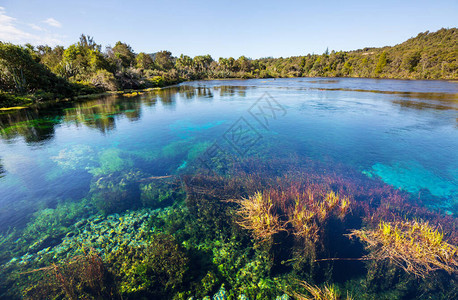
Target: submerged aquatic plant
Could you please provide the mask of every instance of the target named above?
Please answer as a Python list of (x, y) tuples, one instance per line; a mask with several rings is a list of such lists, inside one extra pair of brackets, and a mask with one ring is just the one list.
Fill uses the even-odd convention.
[(294, 208), (290, 207), (288, 213), (290, 221), (295, 230), (295, 234), (309, 239), (313, 241), (316, 241), (318, 237), (319, 225), (323, 223), (328, 218), (330, 214), (335, 213), (338, 217), (343, 218), (349, 210), (350, 202), (349, 198), (345, 196), (340, 196), (333, 191), (330, 191), (324, 194), (323, 192), (315, 190), (315, 192), (311, 186), (305, 193), (297, 194), (295, 199)]
[(2, 164), (2, 163), (0, 159), (0, 177), (1, 179), (4, 175), (5, 171)]
[(116, 251), (109, 254), (107, 260), (119, 283), (119, 289), (122, 295), (136, 297), (147, 296), (160, 297), (156, 299), (165, 299), (177, 292), (183, 283), (188, 267), (189, 259), (185, 251), (175, 240), (172, 236), (165, 234), (154, 234), (149, 245), (138, 247), (127, 245), (121, 247)]
[(243, 228), (252, 230), (256, 239), (264, 240), (283, 230), (287, 230), (296, 235), (314, 241), (318, 240), (318, 234), (320, 227), (332, 213), (342, 219), (349, 210), (350, 201), (348, 197), (344, 196), (340, 196), (333, 191), (325, 191), (329, 188), (324, 185), (316, 184), (310, 184), (296, 183), (287, 188), (269, 189), (262, 192), (257, 192), (253, 196), (236, 201), (241, 206), (236, 212), (242, 219), (238, 222)]
[(91, 248), (91, 251), (75, 257), (68, 261), (27, 272), (26, 274), (39, 274), (39, 280), (34, 284), (25, 289), (23, 293), (25, 299), (58, 299), (62, 298), (73, 299), (117, 299), (110, 277), (100, 257)]
[(293, 292), (294, 297), (298, 300), (337, 300), (341, 299), (351, 300), (354, 298), (347, 293), (346, 297), (342, 297), (340, 292), (334, 285), (330, 285), (326, 284), (325, 286), (321, 288), (315, 285), (312, 285), (305, 281), (298, 281), (299, 285), (308, 292), (310, 296), (302, 294), (297, 292)]
[(98, 210), (106, 214), (123, 211), (123, 210), (138, 207), (140, 198), (140, 191), (138, 187), (138, 180), (144, 176), (141, 171), (135, 170), (131, 170), (124, 172), (116, 172), (96, 178), (94, 180), (91, 184), (91, 188), (90, 192), (93, 203)]
[(94, 151), (91, 146), (79, 144), (77, 145), (73, 145), (63, 149), (59, 151), (58, 155), (49, 157), (61, 167), (65, 169), (74, 170), (81, 168), (82, 169), (91, 167), (95, 163), (93, 158), (94, 154)]
[(112, 173), (121, 171), (132, 166), (133, 162), (130, 158), (125, 158), (122, 151), (118, 149), (114, 148), (110, 148), (103, 151), (98, 155), (99, 161), (99, 167), (89, 167), (87, 171), (95, 176), (95, 177), (100, 176), (107, 175)]
[(358, 230), (353, 230), (349, 236), (358, 238), (366, 244), (370, 252), (366, 257), (367, 259), (382, 260), (388, 259), (406, 271), (420, 277), (426, 277), (430, 272), (438, 270), (443, 270), (449, 273), (456, 273), (458, 270), (458, 251), (457, 247), (446, 242), (443, 238), (443, 233), (436, 227), (431, 226), (429, 223), (418, 221), (408, 221), (407, 220), (394, 222), (380, 222), (379, 226), (374, 229)]
[[(141, 184), (140, 183), (141, 199), (142, 205), (145, 207), (150, 207), (154, 208), (170, 206), (176, 202), (179, 202), (185, 199), (185, 193), (179, 181), (174, 178), (170, 176), (158, 176), (156, 177), (150, 177), (146, 179), (142, 179), (141, 182), (146, 182)], [(148, 183), (145, 181), (152, 181)]]
[(242, 220), (237, 223), (246, 229), (252, 230), (255, 238), (261, 240), (266, 240), (276, 233), (285, 229), (285, 224), (274, 211), (274, 206), (272, 202), (272, 198), (268, 195), (264, 195), (259, 191), (252, 196), (238, 201), (240, 207), (237, 213), (241, 216)]

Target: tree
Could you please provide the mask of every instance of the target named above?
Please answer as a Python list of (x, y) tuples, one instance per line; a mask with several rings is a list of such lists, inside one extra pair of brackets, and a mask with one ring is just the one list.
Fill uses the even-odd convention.
[(213, 60), (211, 56), (209, 55), (205, 55), (203, 56), (195, 56), (192, 62), (194, 69), (197, 72), (203, 72), (208, 69), (210, 65)]
[(192, 68), (193, 63), (193, 59), (187, 55), (181, 54), (179, 58), (176, 61), (176, 67), (179, 69), (188, 69)]
[(78, 43), (81, 47), (92, 50), (96, 51), (101, 52), (101, 45), (97, 44), (94, 40), (94, 38), (90, 36), (85, 36), (87, 35), (83, 34), (80, 36), (80, 40)]
[(70, 86), (67, 82), (54, 74), (42, 64), (35, 60), (30, 49), (8, 43), (4, 43), (0, 42), (0, 71), (2, 79), (0, 89), (4, 91), (9, 91), (20, 94), (31, 93), (41, 90), (48, 92), (69, 96), (72, 92)]
[(40, 45), (36, 47), (37, 51), (37, 55), (38, 54), (40, 58), (40, 62), (44, 64), (46, 66), (51, 70), (56, 73), (56, 69), (62, 60), (63, 56), (63, 54), (65, 50), (63, 46), (57, 46), (53, 48), (50, 47), (46, 45)]
[(375, 70), (375, 74), (380, 74), (385, 66), (387, 65), (387, 60), (386, 53), (387, 52), (383, 51), (380, 56), (377, 64)]
[(329, 54), (329, 49), (328, 46), (323, 54), (326, 56), (330, 55)]
[(237, 60), (236, 62), (240, 71), (245, 72), (250, 72), (251, 70), (251, 60), (244, 56), (240, 56)]
[(402, 67), (405, 69), (410, 72), (413, 72), (420, 61), (421, 59), (421, 52), (417, 51), (412, 51), (407, 53), (403, 56)]
[(135, 61), (135, 55), (131, 47), (128, 45), (119, 41), (118, 41), (112, 49), (113, 58), (114, 58), (118, 66), (120, 66), (126, 68), (133, 66)]
[(175, 63), (174, 64), (174, 59), (171, 52), (166, 50), (164, 51), (160, 51), (155, 54), (155, 63), (160, 69), (165, 70), (169, 70), (173, 68)]
[(116, 81), (114, 76), (111, 72), (101, 69), (103, 70), (98, 70), (96, 74), (95, 73), (91, 79), (91, 82), (95, 87), (100, 88), (106, 91), (115, 91), (117, 88)]
[(67, 78), (71, 78), (77, 80), (86, 80), (92, 76), (98, 70), (108, 68), (108, 64), (105, 58), (101, 52), (101, 45), (96, 44), (92, 37), (82, 34), (79, 42), (68, 47), (62, 54), (62, 60), (59, 65), (54, 67), (55, 72)]
[(143, 52), (142, 52), (138, 54), (135, 59), (136, 61), (136, 67), (142, 69), (152, 69), (154, 65), (154, 62), (151, 56), (150, 55)]

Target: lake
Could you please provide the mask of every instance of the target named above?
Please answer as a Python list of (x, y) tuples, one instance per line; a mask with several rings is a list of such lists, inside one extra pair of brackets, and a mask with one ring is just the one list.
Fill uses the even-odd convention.
[[(126, 238), (137, 246), (144, 245), (147, 238), (138, 232), (165, 227), (171, 211), (188, 208), (193, 213), (185, 194), (191, 193), (183, 187), (203, 173), (215, 178), (236, 176), (230, 171), (238, 168), (246, 174), (286, 177), (292, 169), (321, 178), (327, 174), (352, 182), (361, 189), (374, 185), (401, 196), (411, 205), (454, 223), (458, 212), (458, 83), (443, 81), (419, 81), (336, 78), (293, 78), (279, 79), (225, 80), (186, 82), (176, 86), (147, 92), (107, 96), (83, 101), (48, 103), (17, 111), (0, 111), (0, 260), (8, 274), (44, 266), (77, 253), (78, 247), (91, 246), (105, 259), (110, 251), (121, 244), (97, 241), (105, 233), (103, 226), (134, 228)], [(197, 240), (171, 232), (176, 240), (188, 251), (195, 248), (186, 243)], [(207, 292), (212, 296), (222, 283), (235, 287), (220, 269), (219, 282)], [(269, 276), (282, 276), (291, 272), (279, 266)], [(343, 285), (337, 265), (331, 281)], [(12, 282), (23, 279), (9, 278), (3, 286), (13, 294)], [(354, 196), (355, 201), (372, 205), (368, 198)], [(241, 192), (239, 198), (250, 197), (249, 193)], [(325, 275), (320, 274), (316, 282), (323, 282)], [(363, 271), (358, 271), (353, 278), (361, 278)], [(200, 223), (203, 215), (196, 212), (196, 218)], [(207, 180), (207, 188), (215, 183)], [(252, 190), (262, 190), (262, 185)], [(200, 283), (199, 274), (194, 279)]]

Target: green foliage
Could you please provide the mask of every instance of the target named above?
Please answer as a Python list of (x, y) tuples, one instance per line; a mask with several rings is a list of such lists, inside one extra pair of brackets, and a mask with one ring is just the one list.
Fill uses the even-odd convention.
[(106, 61), (101, 52), (96, 49), (92, 49), (84, 46), (80, 43), (69, 46), (63, 53), (62, 65), (64, 65), (66, 69), (65, 77), (78, 80), (84, 79), (90, 77), (92, 73), (96, 72), (106, 66)]
[(41, 90), (63, 96), (68, 96), (72, 94), (70, 86), (64, 79), (60, 78), (47, 69), (43, 64), (39, 63), (30, 50), (22, 47), (7, 43), (0, 42), (0, 72), (1, 76), (0, 83), (0, 90), (12, 92), (16, 94), (23, 94), (32, 93)]
[(136, 67), (142, 69), (152, 69), (154, 65), (154, 61), (150, 55), (143, 52), (142, 52), (138, 54), (135, 59), (136, 63)]
[(161, 87), (165, 86), (165, 82), (163, 77), (161, 76), (153, 76), (153, 77), (148, 79), (149, 82), (155, 87)]
[(377, 64), (375, 70), (375, 74), (377, 75), (381, 73), (383, 69), (387, 64), (386, 51), (382, 52), (380, 56)]
[(135, 55), (131, 47), (128, 45), (119, 41), (118, 41), (112, 49), (111, 57), (119, 67), (127, 68), (133, 65), (135, 61)]
[(91, 81), (92, 85), (105, 91), (114, 91), (117, 89), (117, 85), (116, 80), (113, 74), (105, 69), (100, 69), (102, 70), (98, 70), (91, 78)]
[(25, 105), (31, 104), (33, 100), (31, 97), (25, 96), (18, 96), (11, 93), (0, 91), (0, 107), (2, 106), (9, 107)]
[(175, 61), (174, 63), (174, 58), (172, 57), (172, 53), (169, 51), (160, 51), (155, 54), (155, 58), (154, 61), (157, 66), (162, 70), (169, 70), (173, 68)]

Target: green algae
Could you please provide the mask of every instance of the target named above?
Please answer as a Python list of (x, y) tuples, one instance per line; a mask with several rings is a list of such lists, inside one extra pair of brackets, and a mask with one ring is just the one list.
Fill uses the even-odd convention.
[(170, 206), (171, 204), (182, 202), (186, 196), (184, 191), (180, 185), (176, 181), (172, 180), (154, 180), (153, 178), (153, 182), (140, 185), (141, 196), (141, 200), (143, 207), (151, 207), (153, 208)]
[(108, 255), (107, 260), (112, 266), (111, 268), (120, 282), (119, 287), (120, 293), (128, 297), (138, 297), (146, 293), (154, 297), (170, 299), (172, 295), (182, 288), (185, 276), (189, 268), (189, 258), (183, 248), (176, 242), (172, 236), (163, 234), (155, 234), (151, 236), (149, 244), (145, 247), (133, 247), (125, 246), (120, 248), (119, 250)]
[(43, 244), (46, 244), (46, 240), (58, 239), (69, 231), (71, 226), (73, 225), (75, 221), (94, 212), (86, 199), (78, 202), (66, 202), (60, 203), (54, 208), (47, 208), (37, 211), (34, 215), (32, 219), (27, 225), (24, 231), (24, 238), (31, 242), (30, 251), (39, 250), (44, 247)]
[(115, 148), (111, 148), (102, 151), (98, 156), (99, 161), (98, 162), (99, 167), (89, 167), (89, 172), (95, 176), (99, 176), (121, 171), (134, 165), (132, 159), (122, 157), (124, 153), (119, 149)]
[(145, 176), (141, 171), (135, 170), (131, 170), (124, 172), (117, 171), (107, 174), (103, 173), (95, 176), (91, 184), (91, 188), (89, 192), (92, 202), (99, 211), (105, 214), (109, 214), (122, 211), (131, 208), (138, 208), (140, 201), (140, 192), (138, 188), (138, 181)]

